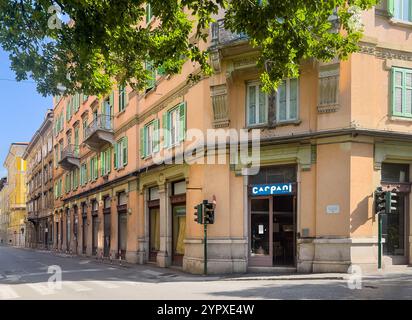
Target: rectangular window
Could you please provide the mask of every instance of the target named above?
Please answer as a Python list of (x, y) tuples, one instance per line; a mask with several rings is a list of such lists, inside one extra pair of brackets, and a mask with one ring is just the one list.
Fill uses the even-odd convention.
[(246, 111), (247, 125), (250, 126), (263, 124), (267, 124), (268, 104), (268, 96), (261, 91), (262, 85), (257, 82), (252, 82), (247, 85), (247, 104)]
[(128, 141), (127, 137), (124, 137), (117, 141), (115, 145), (114, 150), (114, 168), (116, 169), (120, 169), (126, 166), (128, 162)]
[(163, 126), (165, 136), (164, 143), (164, 147), (169, 147), (177, 145), (185, 139), (186, 135), (186, 103), (184, 102), (170, 110), (163, 115)]
[(141, 142), (140, 149), (141, 157), (144, 158), (150, 156), (154, 153), (159, 151), (159, 120), (157, 119), (144, 126), (141, 130)]
[(119, 86), (119, 112), (121, 112), (125, 110), (127, 103), (127, 91), (125, 86)]
[(412, 118), (412, 69), (392, 68), (392, 114), (396, 116)]
[(80, 172), (80, 182), (81, 186), (83, 186), (87, 184), (87, 165), (88, 164), (84, 163), (81, 165)]
[(111, 169), (111, 149), (109, 148), (104, 151), (101, 152), (101, 175), (104, 176), (109, 174)]
[(90, 166), (91, 178), (92, 181), (97, 180), (98, 176), (98, 159), (96, 155), (95, 157), (91, 158), (90, 162)]
[(152, 19), (153, 15), (152, 14), (152, 10), (151, 5), (152, 4), (148, 3), (147, 2), (145, 11), (146, 13), (146, 23), (150, 23), (150, 22)]
[(283, 80), (281, 84), (278, 89), (276, 96), (277, 116), (277, 121), (279, 122), (286, 121), (290, 121), (297, 120), (298, 100), (298, 79), (286, 79), (288, 80)]
[(390, 11), (395, 19), (401, 21), (412, 22), (412, 4), (410, 0), (388, 0), (388, 3), (390, 7)]
[(88, 123), (88, 119), (86, 118), (84, 119), (83, 120), (82, 126), (83, 132), (83, 141), (85, 140), (86, 136), (86, 131)]

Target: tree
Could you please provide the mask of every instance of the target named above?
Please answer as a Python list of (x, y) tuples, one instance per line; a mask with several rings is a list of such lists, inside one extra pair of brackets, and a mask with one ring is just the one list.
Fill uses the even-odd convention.
[[(66, 95), (81, 92), (90, 95), (106, 94), (116, 82), (122, 85), (128, 84), (137, 89), (142, 89), (153, 74), (146, 66), (145, 62), (156, 68), (161, 67), (167, 73), (172, 75), (180, 72), (183, 63), (189, 59), (198, 64), (203, 75), (211, 75), (207, 51), (198, 45), (207, 38), (209, 26), (220, 6), (226, 10), (225, 27), (233, 32), (246, 33), (252, 45), (259, 48), (258, 64), (263, 72), (261, 78), (267, 91), (276, 88), (282, 78), (297, 76), (301, 59), (314, 58), (327, 61), (337, 56), (343, 59), (358, 49), (357, 44), (362, 35), (362, 28), (359, 22), (359, 13), (372, 7), (377, 0), (200, 0), (152, 0), (148, 1), (136, 0), (0, 0), (0, 43), (4, 50), (10, 53), (11, 64), (18, 80), (24, 80), (31, 76), (36, 82), (38, 91), (44, 95), (58, 95), (64, 87)], [(194, 81), (199, 80), (200, 74), (191, 74), (188, 79)], [(193, 31), (195, 41), (190, 41)], [(152, 14), (155, 21), (149, 22)]]

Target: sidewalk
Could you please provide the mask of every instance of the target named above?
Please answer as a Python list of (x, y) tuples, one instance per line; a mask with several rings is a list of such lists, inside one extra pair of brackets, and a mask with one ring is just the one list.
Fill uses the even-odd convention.
[[(23, 249), (36, 252), (52, 254), (59, 257), (76, 259), (80, 261), (88, 261), (113, 267), (127, 269), (134, 269), (140, 272), (147, 272), (147, 269), (152, 269), (154, 273), (166, 275), (169, 277), (189, 278), (193, 280), (213, 281), (217, 280), (228, 281), (240, 281), (273, 280), (283, 281), (322, 280), (334, 280), (341, 281), (350, 279), (353, 274), (343, 273), (269, 273), (265, 272), (259, 273), (253, 272), (241, 274), (215, 274), (206, 276), (184, 272), (181, 268), (177, 267), (161, 268), (154, 264), (148, 263), (142, 265), (130, 263), (116, 259), (110, 261), (108, 257), (103, 259), (94, 257), (90, 257), (62, 252), (49, 250), (23, 247), (14, 247), (18, 249)], [(388, 269), (371, 273), (366, 273), (361, 276), (364, 278), (379, 278), (384, 276), (405, 275), (412, 275), (412, 266), (394, 266)]]

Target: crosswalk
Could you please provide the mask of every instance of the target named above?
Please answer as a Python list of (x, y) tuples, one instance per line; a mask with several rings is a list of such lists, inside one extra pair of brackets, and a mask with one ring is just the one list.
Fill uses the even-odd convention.
[(46, 298), (63, 292), (66, 293), (77, 293), (98, 290), (102, 288), (107, 289), (119, 289), (122, 285), (133, 286), (139, 285), (135, 282), (113, 277), (105, 281), (89, 279), (80, 282), (70, 281), (63, 281), (60, 288), (49, 287), (47, 282), (37, 283), (25, 283), (12, 285), (4, 284), (0, 284), (0, 300), (6, 300), (23, 298), (24, 299), (34, 299), (39, 296), (45, 296)]

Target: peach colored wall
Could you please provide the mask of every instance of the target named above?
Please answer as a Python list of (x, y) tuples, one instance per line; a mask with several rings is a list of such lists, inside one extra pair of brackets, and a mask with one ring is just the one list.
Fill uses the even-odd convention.
[[(349, 223), (350, 199), (350, 169), (351, 143), (344, 143), (342, 144), (330, 144), (318, 145), (317, 161), (316, 198), (316, 236), (340, 236), (349, 237), (350, 228)], [(327, 205), (340, 205), (340, 213), (336, 214), (327, 214), (326, 209)]]
[(299, 176), (298, 203), (298, 213), (297, 211), (298, 219), (298, 226), (300, 229), (296, 231), (301, 233), (303, 228), (309, 228), (309, 236), (314, 237), (316, 234), (316, 187), (317, 165), (313, 163), (310, 171), (300, 171), (298, 175)]
[(373, 194), (375, 187), (373, 183), (373, 176), (374, 172), (373, 165), (373, 144), (359, 143), (351, 143), (350, 180), (351, 187), (350, 196), (350, 234), (354, 237), (371, 236), (373, 233)]

